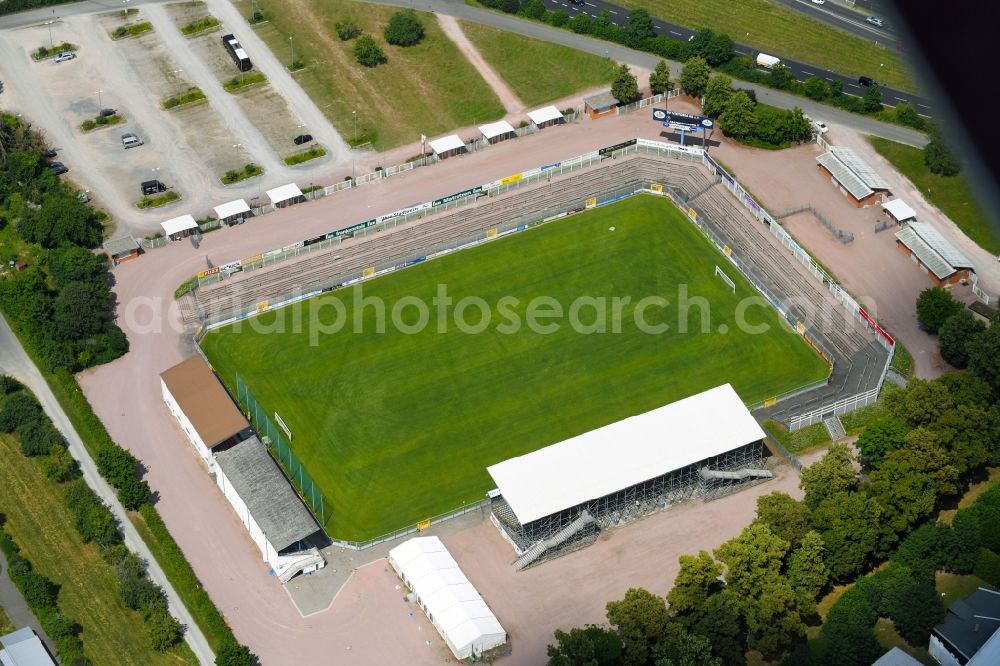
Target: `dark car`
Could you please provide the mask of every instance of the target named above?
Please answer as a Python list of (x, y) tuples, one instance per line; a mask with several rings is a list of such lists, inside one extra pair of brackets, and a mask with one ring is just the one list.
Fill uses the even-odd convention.
[(115, 116), (117, 112), (116, 109), (105, 108), (100, 110), (100, 116), (105, 117)]
[(165, 192), (167, 188), (160, 180), (151, 180), (149, 181), (145, 181), (141, 183), (141, 191), (144, 196)]
[(68, 168), (64, 164), (60, 162), (52, 162), (48, 164), (48, 168), (52, 170), (55, 174), (59, 175), (68, 172)]
[(301, 145), (313, 141), (312, 135), (308, 134), (302, 134), (295, 137), (293, 141), (295, 145)]
[(42, 156), (49, 159), (54, 158), (57, 154), (56, 149), (49, 148), (42, 152)]
[(863, 86), (869, 86), (876, 85), (876, 82), (871, 78), (866, 76), (862, 76), (858, 78), (858, 83)]

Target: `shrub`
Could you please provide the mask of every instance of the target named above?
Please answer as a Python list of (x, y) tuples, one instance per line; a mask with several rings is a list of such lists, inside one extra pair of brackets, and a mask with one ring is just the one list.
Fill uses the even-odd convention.
[(150, 634), (150, 643), (154, 650), (162, 652), (167, 650), (179, 643), (183, 635), (183, 627), (168, 611), (164, 604), (155, 608), (146, 619), (147, 628)]
[(81, 129), (84, 131), (90, 131), (94, 129), (97, 125), (93, 119), (86, 119), (81, 125)]
[(503, 12), (507, 13), (514, 14), (518, 13), (520, 6), (520, 0), (501, 0), (500, 4), (500, 8)]
[(932, 287), (924, 290), (917, 299), (916, 308), (918, 322), (924, 330), (933, 334), (937, 334), (943, 325), (950, 317), (963, 309), (962, 303), (953, 298), (950, 292), (939, 287)]
[(564, 27), (570, 20), (568, 13), (564, 10), (559, 10), (548, 14), (549, 23), (555, 27)]
[(115, 445), (102, 447), (94, 457), (99, 473), (113, 486), (117, 487), (123, 485), (127, 480), (135, 477), (139, 461), (129, 452), (121, 447)]
[(69, 481), (79, 477), (80, 473), (78, 464), (65, 446), (60, 445), (51, 447), (50, 453), (39, 462), (43, 472), (49, 479), (60, 483)]
[(973, 572), (977, 576), (993, 586), (1000, 586), (1000, 556), (992, 551), (981, 547)]
[(112, 34), (114, 38), (118, 39), (124, 37), (128, 34), (128, 29), (124, 26), (120, 26), (116, 28)]
[(335, 30), (340, 40), (347, 41), (361, 35), (361, 28), (350, 19), (346, 19), (335, 23)]
[(542, 20), (546, 15), (547, 11), (544, 3), (540, 0), (528, 0), (520, 6), (520, 13), (529, 18), (537, 20)]
[(156, 608), (165, 604), (165, 598), (163, 590), (144, 575), (140, 574), (139, 576), (122, 578), (119, 582), (119, 591), (122, 601), (131, 609), (139, 612), (145, 616), (149, 614)]
[(226, 642), (216, 652), (216, 657), (215, 662), (216, 666), (252, 666), (256, 661), (256, 655), (250, 652), (249, 647), (233, 642)]
[(383, 51), (373, 38), (367, 35), (363, 35), (356, 40), (352, 53), (358, 63), (366, 67), (373, 68), (388, 61)]
[(7, 396), (0, 411), (0, 431), (11, 433), (24, 424), (30, 422), (36, 422), (44, 418), (41, 406), (32, 394), (26, 391), (21, 391)]
[(945, 145), (942, 137), (939, 131), (936, 130), (932, 132), (930, 142), (924, 147), (924, 160), (925, 164), (932, 173), (938, 174), (944, 176), (953, 176), (958, 174), (961, 170), (961, 166), (949, 148)]
[(907, 102), (900, 102), (895, 108), (896, 118), (900, 123), (922, 130), (926, 128), (926, 122), (917, 112), (913, 105)]
[[(415, 11), (411, 10), (396, 11), (391, 17), (388, 24), (384, 30), (383, 35), (387, 43), (398, 46), (405, 47), (414, 46), (422, 40), (425, 34), (424, 28)], [(539, 4), (544, 12), (544, 6), (537, 0)]]
[(807, 97), (818, 101), (822, 101), (826, 99), (830, 96), (830, 88), (824, 80), (818, 77), (814, 76), (807, 79), (803, 85), (803, 91)]
[(48, 455), (53, 447), (65, 444), (60, 434), (46, 417), (38, 420), (26, 422), (17, 428), (16, 433), (22, 453), (26, 456), (31, 457)]
[[(574, 33), (581, 34), (589, 34), (591, 31), (591, 20), (588, 15), (581, 13), (575, 16), (569, 21), (568, 26)], [(511, 0), (516, 3), (518, 0)]]
[(135, 510), (149, 501), (151, 490), (147, 482), (136, 477), (132, 476), (117, 488), (117, 496), (119, 501), (126, 509)]

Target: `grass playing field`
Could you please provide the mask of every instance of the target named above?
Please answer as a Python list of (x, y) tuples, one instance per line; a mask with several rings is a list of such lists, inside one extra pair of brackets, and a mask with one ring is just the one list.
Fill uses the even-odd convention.
[[(278, 411), (293, 433), (292, 446), (333, 508), (326, 525), (332, 537), (363, 540), (480, 499), (492, 485), (485, 467), (729, 381), (748, 404), (824, 378), (827, 365), (766, 306), (750, 306), (745, 321), (770, 326), (770, 332), (753, 334), (739, 330), (736, 313), (739, 300), (757, 294), (668, 201), (643, 195), (364, 283), (363, 296), (384, 298), (387, 313), (401, 297), (419, 297), (430, 306), (430, 325), (420, 334), (404, 334), (388, 323), (384, 333), (375, 332), (375, 307), (364, 308), (363, 334), (354, 334), (352, 290), (324, 295), (301, 303), (302, 331), (264, 332), (291, 321), (295, 306), (266, 314), (241, 329), (230, 326), (211, 331), (201, 344), (231, 389), (238, 372), (268, 412)], [(577, 297), (607, 297), (610, 323), (611, 296), (632, 298), (621, 310), (620, 332), (575, 332), (568, 318), (543, 320), (561, 325), (553, 332), (505, 332), (504, 296), (520, 301), (505, 312), (527, 322), (527, 303), (539, 296), (553, 297), (567, 313)], [(449, 318), (447, 333), (438, 333), (437, 310), (431, 301), (442, 283), (456, 304), (465, 296), (479, 296), (490, 305), (491, 324), (479, 334), (460, 332)], [(669, 299), (671, 305), (646, 309), (644, 320), (651, 325), (666, 323), (671, 328), (663, 334), (643, 333), (634, 318), (640, 299), (656, 295)], [(701, 309), (694, 307), (678, 318), (678, 287), (686, 283), (689, 295), (710, 302), (710, 332), (701, 333)], [(349, 325), (310, 344), (312, 318), (330, 324), (336, 319), (332, 299), (341, 299)], [(713, 273), (717, 263), (737, 282), (736, 295)], [(594, 323), (594, 307), (584, 307), (577, 318), (584, 323)], [(409, 325), (419, 318), (413, 305), (402, 310)], [(469, 307), (464, 318), (474, 325), (481, 313)], [(678, 333), (679, 318), (689, 325), (689, 333)]]

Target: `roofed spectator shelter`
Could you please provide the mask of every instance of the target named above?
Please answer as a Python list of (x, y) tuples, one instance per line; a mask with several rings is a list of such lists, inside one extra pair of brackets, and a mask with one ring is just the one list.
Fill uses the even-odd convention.
[(502, 120), (497, 122), (479, 126), (480, 131), (485, 139), (490, 145), (515, 137), (516, 133), (514, 128), (507, 120)]
[(564, 116), (560, 110), (552, 105), (531, 111), (527, 114), (530, 120), (538, 129), (542, 129), (546, 127), (564, 122)]
[(925, 272), (934, 284), (941, 287), (968, 279), (973, 271), (973, 264), (967, 257), (939, 233), (930, 223), (911, 221), (905, 225), (903, 229), (895, 234), (897, 247), (913, 260), (921, 270)]
[(266, 193), (272, 205), (276, 208), (283, 208), (298, 202), (302, 200), (304, 195), (295, 183), (291, 183), (268, 190), (267, 189)]
[(429, 142), (429, 145), (435, 156), (442, 159), (459, 154), (466, 151), (466, 147), (464, 142), (457, 134), (452, 134)]
[(238, 199), (214, 207), (216, 217), (223, 223), (229, 225), (240, 223), (245, 217), (249, 216), (251, 210), (244, 199)]
[(890, 194), (888, 182), (866, 162), (856, 155), (850, 148), (840, 147), (831, 147), (828, 151), (816, 158), (821, 172), (835, 183), (855, 207), (861, 208), (885, 202)]
[(176, 241), (195, 233), (198, 229), (198, 225), (195, 219), (189, 213), (166, 221), (160, 224), (169, 240)]

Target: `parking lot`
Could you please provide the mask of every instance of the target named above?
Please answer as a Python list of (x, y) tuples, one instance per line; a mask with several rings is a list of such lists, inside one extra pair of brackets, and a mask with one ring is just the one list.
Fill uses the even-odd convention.
[[(149, 20), (154, 29), (139, 36), (113, 40), (110, 33), (125, 22), (122, 12), (77, 16), (0, 33), (0, 79), (7, 85), (0, 102), (6, 110), (23, 113), (43, 132), (69, 170), (65, 177), (73, 180), (116, 219), (120, 229), (142, 237), (159, 230), (159, 221), (188, 212), (200, 217), (217, 204), (237, 197), (254, 198), (266, 189), (298, 179), (335, 180), (350, 157), (324, 158), (291, 169), (282, 158), (301, 149), (291, 139), (306, 130), (300, 114), (289, 106), (279, 80), (235, 94), (225, 91), (221, 83), (238, 72), (219, 40), (226, 25), (188, 40), (180, 31), (180, 26), (210, 13), (200, 2), (174, 5), (144, 5), (139, 12), (130, 11), (127, 26)], [(159, 179), (182, 199), (154, 209), (138, 210), (141, 181)], [(75, 58), (60, 63), (51, 58), (36, 62), (29, 55), (40, 46), (49, 44), (54, 43), (68, 42), (78, 47)], [(220, 179), (228, 170), (238, 170), (251, 161), (264, 167), (265, 175), (225, 187)], [(97, 115), (102, 108), (114, 109), (121, 122), (84, 132), (80, 123)], [(164, 100), (184, 94), (193, 87), (200, 88), (208, 98), (165, 111)], [(126, 151), (122, 144), (122, 134), (135, 133), (144, 144)], [(321, 127), (326, 136), (334, 130)], [(259, 58), (274, 58), (268, 52)]]

